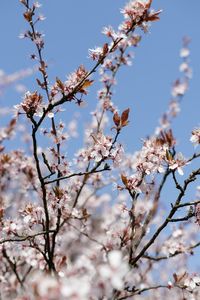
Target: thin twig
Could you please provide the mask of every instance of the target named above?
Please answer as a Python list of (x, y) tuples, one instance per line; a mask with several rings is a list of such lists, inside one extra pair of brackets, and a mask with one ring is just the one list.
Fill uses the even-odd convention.
[(60, 177), (57, 178), (52, 180), (48, 181), (45, 182), (45, 185), (49, 184), (63, 180), (71, 178), (77, 176), (87, 176), (92, 174), (101, 172), (110, 170), (110, 168), (106, 166), (106, 167), (103, 168), (98, 170), (94, 170), (92, 169), (91, 171), (85, 172), (74, 173), (72, 174)]
[(139, 259), (144, 255), (146, 251), (154, 242), (159, 235), (160, 233), (168, 224), (177, 210), (177, 207), (180, 203), (187, 189), (188, 185), (196, 179), (196, 176), (200, 174), (200, 168), (195, 171), (192, 172), (189, 176), (184, 182), (184, 184), (183, 188), (181, 188), (180, 192), (175, 202), (175, 204), (172, 208), (166, 219), (164, 221), (156, 231), (152, 237), (149, 241), (142, 249), (138, 255), (131, 261), (131, 264), (134, 266)]
[(13, 262), (7, 254), (7, 253), (4, 247), (3, 246), (2, 252), (3, 256), (7, 261), (9, 263), (10, 267), (15, 275), (17, 279), (21, 286), (22, 288), (23, 286), (23, 281), (20, 277), (17, 271), (17, 268), (16, 263)]
[(147, 291), (152, 290), (158, 289), (161, 288), (165, 288), (169, 289), (170, 288), (166, 285), (158, 285), (156, 286), (148, 287), (138, 290), (135, 291), (135, 292), (128, 294), (130, 295), (123, 296), (117, 299), (118, 300), (122, 300), (127, 299), (134, 296), (135, 295), (139, 295)]
[(85, 236), (90, 240), (93, 242), (94, 242), (102, 247), (106, 252), (108, 251), (104, 244), (100, 242), (94, 238), (89, 235), (88, 233), (84, 232), (78, 228), (74, 225), (67, 221), (66, 223), (81, 234)]
[[(157, 191), (155, 195), (152, 208), (148, 214), (146, 218), (142, 227), (142, 229), (140, 235), (137, 237), (138, 238), (133, 240), (132, 247), (133, 251), (131, 252), (135, 253), (135, 251), (138, 247), (146, 233), (147, 227), (148, 227), (150, 222), (156, 213), (157, 212), (158, 204), (162, 190), (167, 179), (167, 178), (171, 172), (169, 169), (167, 169), (163, 176)], [(132, 256), (130, 260), (131, 262), (132, 258)]]
[(174, 257), (181, 254), (185, 254), (187, 253), (186, 251), (187, 251), (191, 251), (190, 252), (194, 249), (200, 246), (200, 242), (196, 243), (196, 244), (189, 247), (184, 252), (182, 251), (176, 251), (175, 253), (167, 255), (168, 256), (162, 255), (164, 256), (154, 256), (156, 257), (148, 255), (145, 254), (143, 257), (144, 258), (155, 261), (166, 260), (170, 258)]
[[(41, 231), (43, 232), (40, 232), (30, 235), (19, 237), (18, 239), (14, 238), (12, 238), (0, 240), (0, 244), (3, 244), (7, 242), (20, 242), (28, 240), (33, 239), (38, 236), (42, 235), (46, 235), (48, 233), (45, 231)], [(52, 233), (56, 230), (49, 230), (49, 233)]]

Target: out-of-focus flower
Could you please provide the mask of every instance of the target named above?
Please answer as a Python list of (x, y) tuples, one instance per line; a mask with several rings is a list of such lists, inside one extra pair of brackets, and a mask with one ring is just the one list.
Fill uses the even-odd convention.
[(195, 207), (195, 214), (196, 222), (199, 226), (200, 224), (200, 203), (198, 203)]
[(109, 280), (113, 288), (120, 290), (123, 288), (123, 278), (126, 274), (128, 271), (128, 265), (127, 263), (123, 261), (122, 253), (121, 252), (117, 250), (112, 250), (114, 251), (109, 252), (108, 257), (108, 264), (101, 265), (99, 268), (99, 272), (101, 276), (104, 280)]
[(184, 157), (182, 153), (178, 153), (175, 158), (172, 158), (170, 154), (168, 156), (167, 154), (166, 161), (167, 161), (169, 165), (169, 169), (173, 170), (177, 170), (180, 175), (184, 175), (184, 173), (182, 167), (183, 167), (188, 164), (187, 160)]
[(184, 284), (189, 290), (193, 290), (198, 286), (200, 285), (200, 277), (195, 274), (194, 275), (188, 276), (189, 277), (185, 279)]
[(172, 95), (173, 97), (182, 96), (185, 94), (188, 89), (188, 82), (184, 81), (186, 82), (181, 82), (180, 80), (176, 80), (173, 86), (172, 93)]
[(188, 48), (185, 47), (181, 49), (180, 53), (180, 57), (185, 58), (189, 56), (190, 54), (190, 52)]
[(192, 131), (192, 135), (190, 139), (191, 142), (196, 146), (200, 144), (200, 128), (197, 128)]
[(100, 133), (95, 137), (93, 134), (92, 137), (93, 138), (95, 143), (94, 144), (93, 148), (91, 149), (90, 156), (92, 158), (97, 162), (101, 160), (104, 157), (108, 157), (110, 153), (110, 149), (112, 145), (112, 138), (107, 136), (105, 136), (101, 133)]

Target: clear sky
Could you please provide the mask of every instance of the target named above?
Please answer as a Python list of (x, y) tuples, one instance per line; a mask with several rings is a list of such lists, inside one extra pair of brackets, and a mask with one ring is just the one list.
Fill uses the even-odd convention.
[[(154, 0), (152, 7), (156, 9), (163, 9), (160, 21), (153, 23), (149, 34), (143, 37), (141, 44), (135, 52), (135, 58), (132, 67), (122, 69), (118, 77), (118, 84), (115, 89), (114, 101), (120, 109), (131, 107), (131, 122), (127, 132), (127, 137), (130, 136), (135, 145), (139, 145), (139, 138), (152, 133), (162, 112), (166, 109), (170, 96), (171, 84), (178, 76), (178, 68), (180, 63), (179, 54), (182, 37), (186, 35), (191, 37), (191, 62), (194, 74), (189, 91), (186, 96), (182, 105), (182, 112), (175, 124), (175, 132), (184, 146), (189, 138), (191, 129), (199, 124), (200, 94), (199, 85), (200, 81), (200, 42), (199, 38), (200, 24), (199, 12), (200, 8), (200, 1), (194, 0), (170, 0), (164, 1)], [(92, 63), (88, 58), (88, 49), (103, 44), (106, 39), (101, 33), (102, 26), (112, 25), (116, 28), (122, 19), (119, 9), (123, 7), (126, 2), (121, 0), (116, 1), (106, 0), (97, 1), (91, 0), (82, 1), (62, 0), (53, 0), (49, 1), (41, 0), (42, 5), (41, 12), (48, 18), (41, 24), (40, 28), (45, 34), (45, 56), (50, 63), (49, 71), (52, 81), (57, 75), (62, 79), (82, 63), (88, 67), (92, 67)], [(22, 15), (22, 7), (18, 1), (1, 0), (0, 7), (0, 25), (1, 31), (0, 66), (7, 74), (31, 66), (29, 55), (33, 50), (31, 43), (27, 40), (18, 39), (19, 34), (27, 29), (27, 25), (24, 21)], [(94, 109), (96, 102), (96, 93), (97, 85), (94, 85), (88, 98), (88, 105), (84, 110), (83, 115), (88, 119), (88, 110)], [(11, 105), (21, 101), (20, 96), (10, 92), (5, 94), (0, 100), (1, 105)], [(33, 79), (25, 81), (29, 89), (34, 89)], [(135, 146), (130, 144), (125, 137), (126, 144), (129, 149), (135, 149)], [(192, 151), (192, 145), (185, 151)]]
[[(149, 34), (144, 36), (138, 49), (134, 50), (135, 58), (132, 67), (122, 69), (118, 77), (118, 84), (115, 89), (114, 101), (120, 109), (131, 108), (130, 124), (121, 138), (124, 142), (129, 151), (138, 149), (141, 143), (140, 138), (152, 133), (157, 125), (159, 117), (167, 108), (170, 98), (171, 84), (179, 75), (178, 69), (180, 64), (179, 51), (181, 47), (182, 37), (186, 35), (191, 38), (191, 63), (194, 75), (189, 89), (183, 101), (181, 114), (174, 123), (174, 132), (178, 139), (180, 148), (184, 149), (184, 153), (189, 156), (193, 153), (193, 147), (189, 141), (191, 130), (200, 124), (199, 114), (200, 110), (200, 13), (200, 0), (154, 0), (152, 7), (156, 9), (163, 9), (160, 21), (153, 23)], [(42, 5), (41, 12), (47, 17), (45, 21), (41, 23), (40, 28), (45, 34), (45, 58), (50, 62), (49, 73), (52, 80), (57, 76), (62, 79), (81, 64), (87, 65), (88, 70), (94, 63), (88, 59), (88, 48), (102, 45), (107, 39), (101, 34), (102, 26), (111, 25), (116, 28), (123, 18), (118, 9), (123, 7), (126, 1), (118, 0), (103, 0), (99, 1), (89, 0), (41, 0)], [(31, 66), (32, 62), (28, 59), (33, 50), (33, 45), (27, 40), (21, 40), (17, 37), (28, 28), (22, 16), (22, 6), (18, 1), (0, 0), (0, 25), (1, 35), (0, 58), (0, 68), (8, 74)], [(88, 104), (81, 112), (83, 122), (90, 120), (89, 111), (94, 110), (97, 102), (96, 94), (98, 83), (95, 82), (87, 99)], [(0, 106), (11, 106), (20, 102), (22, 97), (11, 89), (0, 98)], [(30, 90), (34, 90), (34, 78), (29, 78), (24, 81)]]
[[(135, 52), (135, 59), (132, 67), (122, 69), (118, 77), (118, 85), (116, 86), (114, 100), (120, 108), (131, 107), (131, 123), (129, 127), (130, 134), (135, 137), (137, 142), (140, 137), (151, 133), (157, 124), (157, 120), (162, 112), (166, 109), (170, 96), (171, 84), (178, 76), (179, 58), (182, 36), (187, 35), (192, 38), (191, 49), (191, 62), (194, 74), (189, 91), (186, 96), (182, 105), (182, 112), (179, 118), (175, 123), (177, 135), (185, 142), (189, 137), (191, 128), (199, 124), (200, 94), (199, 88), (200, 72), (200, 42), (199, 38), (200, 30), (200, 20), (199, 16), (200, 6), (200, 1), (194, 0), (172, 0), (164, 1), (154, 0), (152, 7), (156, 9), (163, 9), (160, 21), (153, 23), (149, 34), (144, 36), (139, 48)], [(120, 0), (116, 1), (106, 0), (97, 1), (91, 0), (82, 1), (62, 0), (55, 0), (47, 1), (43, 0), (41, 11), (47, 18), (40, 26), (45, 35), (46, 48), (45, 53), (46, 57), (51, 64), (49, 70), (52, 80), (57, 76), (64, 79), (66, 75), (82, 63), (88, 67), (92, 66), (92, 62), (88, 59), (88, 49), (105, 43), (105, 38), (101, 33), (102, 26), (112, 25), (116, 28), (122, 19), (119, 9), (123, 7), (125, 1)], [(29, 41), (18, 39), (19, 34), (28, 28), (22, 17), (22, 7), (18, 1), (1, 0), (0, 7), (1, 44), (0, 51), (0, 68), (9, 73), (31, 66), (31, 62), (28, 57), (33, 48)], [(89, 105), (85, 110), (96, 107), (96, 88), (95, 84), (88, 99)], [(5, 94), (0, 101), (8, 106), (8, 100), (12, 104), (21, 101), (12, 95)], [(26, 81), (28, 88), (33, 88), (30, 80)]]
[[(154, 0), (152, 7), (156, 9), (163, 9), (160, 21), (152, 23), (149, 34), (144, 35), (140, 45), (137, 49), (133, 49), (135, 56), (132, 67), (123, 67), (118, 74), (118, 85), (116, 86), (113, 101), (122, 110), (130, 106), (131, 112), (129, 125), (122, 133), (121, 140), (129, 151), (139, 149), (141, 145), (141, 139), (152, 133), (157, 125), (159, 117), (167, 108), (170, 99), (171, 85), (180, 75), (178, 70), (181, 60), (179, 56), (183, 36), (188, 35), (191, 39), (191, 63), (194, 75), (189, 88), (182, 104), (182, 112), (174, 123), (174, 133), (178, 140), (179, 146), (186, 156), (190, 156), (193, 151), (193, 147), (189, 141), (191, 130), (200, 124), (199, 116), (200, 106), (200, 20), (199, 16), (200, 6), (200, 1), (194, 0), (170, 0), (164, 1)], [(95, 64), (88, 58), (88, 49), (103, 45), (106, 41), (106, 37), (100, 33), (104, 26), (112, 25), (115, 29), (122, 20), (119, 10), (127, 2), (123, 0), (114, 1), (110, 0), (95, 1), (91, 0), (80, 1), (64, 0), (41, 0), (41, 13), (46, 16), (46, 20), (42, 22), (39, 29), (45, 34), (45, 48), (44, 55), (49, 63), (49, 73), (52, 84), (57, 76), (64, 80), (66, 75), (73, 71), (82, 63), (89, 69)], [(29, 58), (30, 54), (35, 50), (29, 40), (22, 40), (18, 38), (19, 34), (27, 30), (27, 24), (22, 17), (23, 7), (18, 1), (0, 0), (0, 25), (1, 31), (0, 68), (9, 74), (33, 65)], [(90, 89), (86, 107), (79, 110), (75, 105), (68, 105), (69, 115), (75, 110), (80, 112), (81, 116), (80, 123), (89, 122), (91, 117), (89, 112), (95, 109), (97, 102), (96, 93), (100, 83), (96, 82)], [(21, 102), (21, 95), (16, 93), (13, 89), (9, 89), (0, 99), (0, 106), (10, 106)], [(23, 80), (29, 90), (35, 90), (35, 76)]]

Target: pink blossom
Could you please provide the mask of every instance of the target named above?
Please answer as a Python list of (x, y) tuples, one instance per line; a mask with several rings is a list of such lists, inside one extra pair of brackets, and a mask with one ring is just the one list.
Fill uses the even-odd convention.
[(186, 160), (182, 154), (183, 153), (178, 153), (174, 159), (171, 159), (167, 160), (167, 161), (169, 165), (169, 169), (173, 170), (177, 170), (178, 172), (181, 176), (185, 174), (184, 173), (182, 167), (188, 164), (187, 160)]
[(144, 14), (146, 10), (146, 4), (150, 1), (146, 1), (146, 3), (142, 1), (131, 0), (122, 10), (121, 8), (121, 13), (124, 15), (125, 19), (129, 18), (134, 21), (137, 22), (139, 22), (141, 18)]
[(107, 26), (109, 27), (105, 27), (102, 29), (102, 33), (106, 35), (108, 37), (112, 38), (112, 40), (116, 40), (118, 37), (118, 33), (116, 33), (114, 29), (113, 30), (112, 26)]
[(180, 52), (180, 56), (181, 58), (185, 58), (189, 56), (190, 54), (190, 52), (188, 48), (182, 48)]
[(37, 91), (32, 93), (28, 91), (28, 92), (25, 93), (23, 101), (19, 106), (20, 107), (29, 115), (33, 115), (38, 112), (41, 107), (42, 101), (42, 97)]
[(172, 95), (173, 97), (182, 96), (185, 94), (188, 88), (188, 83), (186, 82), (180, 82), (178, 79), (174, 84), (172, 91)]
[(192, 131), (192, 135), (190, 139), (191, 142), (196, 146), (200, 144), (200, 128), (197, 128)]
[(97, 47), (93, 49), (89, 49), (89, 57), (93, 60), (99, 61), (102, 57), (103, 53), (103, 49), (99, 47)]
[(103, 279), (111, 281), (110, 282), (112, 287), (118, 290), (121, 290), (123, 287), (123, 278), (126, 274), (128, 271), (128, 266), (122, 259), (122, 255), (120, 251), (114, 250), (108, 253), (108, 265), (103, 265), (99, 266), (99, 272)]
[(199, 226), (200, 224), (200, 203), (198, 203), (195, 207), (195, 214), (196, 222)]
[(186, 287), (187, 288), (190, 290), (194, 290), (196, 287), (200, 285), (200, 277), (195, 274), (194, 274), (190, 276), (189, 276), (185, 279), (184, 284)]
[(101, 160), (102, 158), (107, 157), (108, 157), (110, 153), (110, 149), (112, 145), (112, 138), (108, 136), (105, 136), (101, 133), (99, 133), (96, 137), (94, 136), (91, 137), (93, 138), (95, 143), (93, 147), (91, 148), (89, 156), (95, 160), (97, 162)]
[[(75, 88), (83, 81), (83, 85), (82, 86), (80, 85), (78, 92), (82, 94), (87, 94), (87, 87), (91, 85), (93, 81), (88, 79), (86, 79), (88, 74), (88, 73), (84, 66), (80, 65), (76, 70), (67, 76), (67, 81), (63, 82), (58, 78), (57, 78), (55, 83), (51, 88), (51, 98), (52, 96), (54, 102), (59, 101), (63, 96), (67, 96), (71, 93), (72, 93)], [(73, 95), (72, 94), (70, 98), (69, 96), (69, 101), (75, 99)]]

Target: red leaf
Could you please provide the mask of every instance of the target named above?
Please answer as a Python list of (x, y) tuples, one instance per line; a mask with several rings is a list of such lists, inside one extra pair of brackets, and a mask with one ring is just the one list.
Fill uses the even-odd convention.
[(56, 82), (58, 86), (61, 90), (62, 91), (64, 91), (64, 85), (62, 81), (57, 77), (56, 80)]
[(152, 3), (152, 0), (149, 0), (146, 4), (145, 6), (147, 8), (145, 9), (149, 9)]
[(105, 56), (108, 52), (109, 48), (108, 47), (108, 43), (105, 43), (103, 47), (103, 56)]
[(128, 122), (129, 113), (130, 109), (129, 108), (124, 111), (123, 112), (121, 116), (121, 125), (122, 127), (127, 126)]
[(120, 117), (118, 113), (116, 111), (113, 116), (113, 120), (116, 126), (118, 127), (120, 124)]
[(160, 19), (159, 15), (162, 11), (163, 10), (159, 10), (159, 11), (151, 13), (148, 14), (146, 18), (146, 21), (153, 21), (151, 22), (156, 21)]
[(91, 86), (94, 81), (95, 80), (92, 80), (86, 79), (82, 85), (81, 84), (81, 89), (85, 89)]
[(124, 185), (127, 187), (128, 181), (126, 176), (122, 174), (121, 175), (121, 179)]

